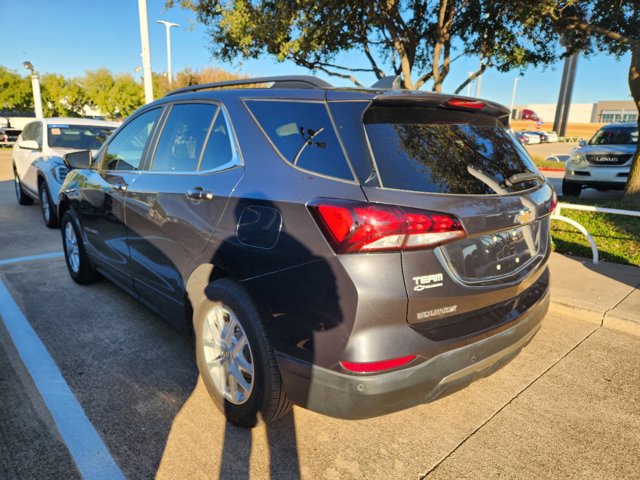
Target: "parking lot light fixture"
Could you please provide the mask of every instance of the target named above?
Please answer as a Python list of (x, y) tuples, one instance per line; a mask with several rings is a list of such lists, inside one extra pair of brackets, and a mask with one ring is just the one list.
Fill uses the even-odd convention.
[(138, 0), (140, 30), (141, 42), (141, 53), (143, 72), (143, 80), (145, 96), (145, 103), (150, 103), (154, 100), (153, 93), (153, 87), (151, 65), (151, 57), (149, 41), (147, 5), (146, 0)]
[(31, 76), (34, 104), (35, 116), (39, 119), (43, 118), (43, 111), (41, 94), (39, 76), (33, 65), (30, 61), (23, 61), (23, 67), (31, 72)]
[(171, 40), (170, 31), (171, 27), (177, 27), (180, 25), (178, 24), (167, 21), (159, 20), (156, 22), (165, 25), (166, 35), (167, 62), (167, 74), (168, 84), (170, 88), (173, 80), (172, 73), (171, 50)]
[(514, 81), (511, 103), (510, 108), (510, 118), (512, 119), (515, 117), (514, 112), (515, 101), (517, 88), (517, 84), (520, 78), (516, 77), (515, 76)]

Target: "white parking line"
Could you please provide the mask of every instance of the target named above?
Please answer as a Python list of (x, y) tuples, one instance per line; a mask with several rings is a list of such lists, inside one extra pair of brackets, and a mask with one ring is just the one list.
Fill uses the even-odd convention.
[(0, 259), (0, 266), (6, 265), (28, 261), (61, 257), (64, 255), (63, 252), (52, 252), (48, 253), (30, 256), (20, 257), (5, 259)]
[[(0, 315), (24, 364), (27, 368), (54, 420), (59, 432), (82, 476), (91, 479), (124, 479), (125, 477), (69, 387), (46, 348), (15, 302), (4, 283), (0, 280)], [(60, 254), (45, 254), (45, 255), (5, 260), (0, 265), (40, 258), (49, 258)]]

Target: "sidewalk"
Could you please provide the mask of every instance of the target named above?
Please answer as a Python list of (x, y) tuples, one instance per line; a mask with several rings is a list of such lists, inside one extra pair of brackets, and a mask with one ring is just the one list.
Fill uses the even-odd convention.
[(606, 262), (595, 265), (588, 259), (567, 256), (553, 253), (550, 262), (552, 278), (551, 297), (551, 310), (574, 315), (578, 313), (582, 319), (610, 328), (640, 335), (640, 268)]

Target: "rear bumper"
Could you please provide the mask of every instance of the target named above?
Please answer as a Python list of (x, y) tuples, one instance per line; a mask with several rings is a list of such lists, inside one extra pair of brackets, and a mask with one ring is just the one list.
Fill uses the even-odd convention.
[(310, 367), (284, 355), (278, 355), (280, 369), (290, 400), (311, 410), (334, 417), (348, 419), (358, 419), (374, 417), (432, 401), (461, 389), (473, 381), (491, 374), (512, 359), (535, 335), (549, 306), (549, 290), (537, 303), (518, 319), (517, 324), (492, 336), (465, 346), (439, 354), (415, 366), (384, 374), (360, 376), (344, 374), (316, 366)]

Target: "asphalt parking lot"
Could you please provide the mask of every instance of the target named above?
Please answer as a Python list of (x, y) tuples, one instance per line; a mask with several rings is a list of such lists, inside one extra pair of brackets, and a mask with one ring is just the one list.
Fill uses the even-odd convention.
[[(103, 477), (151, 478), (296, 479), (549, 478), (639, 478), (640, 467), (640, 336), (603, 326), (600, 319), (569, 308), (552, 308), (538, 334), (516, 359), (494, 375), (437, 402), (379, 418), (359, 421), (340, 421), (298, 408), (276, 424), (247, 431), (228, 425), (215, 408), (197, 374), (192, 342), (107, 281), (84, 287), (71, 282), (62, 259), (60, 233), (44, 228), (38, 205), (20, 208), (15, 201), (8, 150), (0, 150), (0, 279), (16, 309), (1, 304), (0, 313), (6, 323), (9, 314), (23, 317), (43, 344), (73, 397), (66, 400), (79, 406), (88, 423), (69, 426), (79, 434), (91, 426), (113, 463), (113, 470), (103, 470)], [(59, 424), (33, 379), (28, 351), (19, 353), (3, 321), (0, 326), (0, 478), (80, 478), (78, 463)], [(595, 303), (621, 304), (640, 283), (640, 273), (628, 266), (624, 281), (593, 296)], [(551, 268), (567, 273), (583, 264), (555, 261)], [(559, 275), (564, 294), (571, 291), (571, 277)]]

